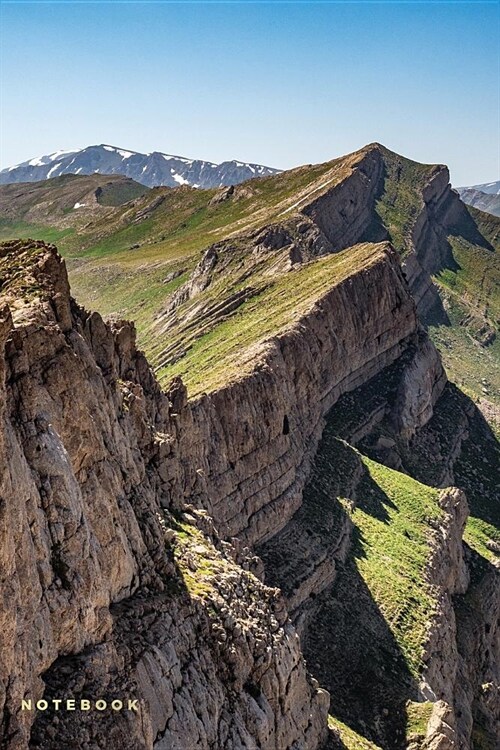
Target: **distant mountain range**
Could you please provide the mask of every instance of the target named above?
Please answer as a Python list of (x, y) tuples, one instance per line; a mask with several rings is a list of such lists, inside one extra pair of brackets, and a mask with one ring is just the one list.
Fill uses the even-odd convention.
[(478, 209), (500, 217), (500, 181), (497, 181), (478, 185), (456, 188), (465, 203)]
[(471, 186), (458, 188), (459, 191), (464, 190), (469, 190), (473, 189), (477, 191), (492, 195), (500, 195), (500, 179), (499, 181), (487, 183)]
[(0, 184), (34, 182), (69, 174), (89, 175), (94, 173), (123, 175), (149, 187), (162, 186), (177, 187), (181, 185), (203, 188), (210, 188), (234, 185), (256, 177), (262, 177), (278, 173), (280, 170), (256, 164), (237, 161), (228, 161), (216, 164), (207, 161), (197, 160), (156, 152), (145, 154), (103, 144), (70, 151), (58, 151), (48, 155), (35, 158), (0, 171)]

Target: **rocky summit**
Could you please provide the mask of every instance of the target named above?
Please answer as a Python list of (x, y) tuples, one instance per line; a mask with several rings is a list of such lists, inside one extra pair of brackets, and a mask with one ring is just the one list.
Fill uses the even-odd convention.
[(7, 750), (113, 749), (146, 750), (497, 750), (500, 733), (500, 556), (498, 347), (500, 220), (465, 205), (451, 188), (446, 166), (416, 164), (375, 143), (346, 157), (229, 187), (208, 190), (145, 188), (117, 176), (65, 176), (31, 185), (6, 185), (0, 189), (0, 303), (1, 307), (0, 518), (0, 745)]

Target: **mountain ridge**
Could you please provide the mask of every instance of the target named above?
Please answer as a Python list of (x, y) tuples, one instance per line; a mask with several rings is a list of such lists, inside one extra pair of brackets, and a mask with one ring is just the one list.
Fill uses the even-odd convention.
[(98, 144), (79, 149), (57, 151), (51, 154), (33, 158), (19, 164), (0, 170), (0, 184), (9, 184), (23, 182), (33, 182), (69, 174), (89, 175), (94, 173), (107, 174), (121, 174), (149, 187), (163, 186), (174, 187), (181, 185), (204, 188), (222, 187), (241, 183), (248, 179), (279, 173), (277, 169), (257, 164), (243, 162), (236, 160), (225, 161), (218, 164), (205, 160), (185, 158), (156, 151), (146, 154), (121, 148), (107, 144)]
[[(80, 182), (98, 178), (78, 176), (59, 190), (53, 182), (0, 186), (0, 237), (34, 237), (57, 243), (68, 262), (72, 284), (83, 301), (107, 314), (133, 317), (153, 366), (180, 356), (189, 368), (190, 352), (199, 337), (190, 317), (202, 309), (207, 315), (201, 330), (208, 330), (252, 304), (251, 300), (274, 276), (303, 267), (319, 256), (337, 252), (359, 242), (391, 240), (401, 256), (406, 276), (421, 314), (440, 327), (434, 329), (440, 337), (458, 336), (479, 377), (466, 373), (466, 382), (481, 398), (499, 379), (494, 373), (493, 355), (499, 353), (495, 333), (499, 304), (495, 286), (499, 271), (500, 222), (497, 218), (466, 207), (449, 183), (449, 172), (444, 165), (423, 165), (404, 158), (375, 142), (353, 153), (319, 165), (301, 167), (229, 188), (198, 190), (184, 186), (174, 189), (158, 187), (118, 207), (101, 205), (95, 198), (93, 183), (75, 193)], [(440, 345), (447, 363), (457, 367), (456, 377), (461, 378), (463, 369), (444, 340)], [(475, 344), (494, 342), (483, 350), (480, 360), (472, 355)], [(238, 264), (247, 269), (245, 287), (239, 278)], [(183, 316), (190, 336), (182, 344)], [(455, 322), (452, 326), (443, 325), (451, 316)], [(109, 297), (107, 283), (115, 292)]]
[(475, 187), (459, 188), (457, 190), (461, 198), (466, 204), (478, 209), (496, 216), (500, 216), (500, 182), (498, 182), (499, 190), (498, 192), (490, 193)]
[[(498, 352), (500, 220), (464, 205), (450, 185), (447, 167), (414, 163), (375, 143), (351, 155), (223, 189), (155, 188), (126, 200), (135, 187), (115, 176), (61, 177), (49, 182), (1, 187), (0, 237), (18, 234), (40, 238), (3, 244), (0, 295), (5, 303), (4, 418), (6, 477), (20, 477), (23, 492), (3, 491), (17, 503), (2, 550), (19, 550), (24, 562), (8, 557), (9, 570), (35, 566), (28, 535), (43, 547), (42, 597), (31, 591), (29, 605), (4, 606), (7, 656), (20, 644), (12, 629), (40, 610), (51, 653), (30, 652), (29, 667), (5, 683), (4, 729), (20, 728), (37, 748), (91, 744), (134, 750), (199, 747), (325, 750), (496, 748), (499, 710), (498, 642), (500, 521), (498, 509), (498, 442), (481, 409), (498, 399)], [(28, 727), (30, 716), (18, 714), (18, 695), (29, 689), (48, 698), (61, 689), (104, 697), (117, 689), (116, 674), (144, 697), (142, 721), (125, 725), (117, 714), (109, 725), (62, 714), (55, 736), (50, 712)], [(39, 240), (53, 235), (65, 254), (71, 283), (84, 308), (71, 298), (62, 258)], [(89, 538), (104, 580), (82, 565), (86, 533)], [(159, 380), (135, 345), (135, 330), (123, 318), (136, 318), (138, 337)], [(329, 745), (324, 744), (328, 698), (317, 686), (331, 690)], [(476, 404), (447, 378), (441, 356), (450, 378), (473, 394)], [(45, 617), (45, 603), (62, 617)], [(301, 654), (315, 680), (308, 682)]]
[(500, 180), (491, 182), (466, 186), (461, 186), (456, 188), (459, 192), (467, 190), (476, 190), (486, 194), (493, 195), (500, 195)]

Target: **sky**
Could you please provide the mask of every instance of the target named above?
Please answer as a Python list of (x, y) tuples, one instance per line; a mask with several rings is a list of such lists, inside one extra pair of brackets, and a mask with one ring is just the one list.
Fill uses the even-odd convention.
[(27, 2), (0, 0), (0, 169), (57, 150), (104, 143), (143, 152), (157, 151), (218, 162), (232, 158), (281, 168), (326, 161), (376, 141), (419, 162), (448, 164), (454, 186), (500, 180), (500, 2), (467, 2), (279, 2), (91, 2)]

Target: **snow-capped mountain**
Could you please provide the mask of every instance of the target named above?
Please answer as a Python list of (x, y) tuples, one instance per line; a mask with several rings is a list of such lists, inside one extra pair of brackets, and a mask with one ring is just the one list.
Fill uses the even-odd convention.
[(496, 181), (472, 186), (456, 188), (461, 198), (466, 204), (483, 211), (500, 217), (500, 181)]
[(58, 151), (52, 154), (35, 158), (12, 167), (0, 171), (0, 184), (40, 181), (71, 173), (85, 175), (96, 173), (105, 174), (122, 174), (150, 187), (161, 185), (175, 187), (182, 185), (204, 188), (209, 188), (233, 185), (255, 177), (263, 177), (281, 171), (266, 166), (236, 161), (228, 161), (217, 164), (206, 161), (189, 159), (157, 152), (144, 154), (119, 148), (109, 145), (102, 144), (80, 149), (65, 151)]
[(470, 186), (465, 186), (456, 189), (460, 192), (467, 190), (473, 190), (492, 195), (500, 195), (500, 179), (499, 181), (481, 184)]

